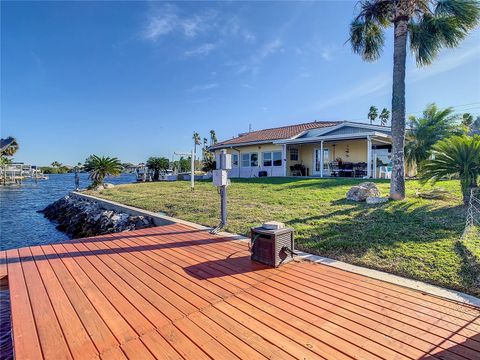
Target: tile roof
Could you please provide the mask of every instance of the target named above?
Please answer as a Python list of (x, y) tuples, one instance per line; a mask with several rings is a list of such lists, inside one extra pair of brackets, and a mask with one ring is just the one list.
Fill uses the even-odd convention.
[(313, 121), (315, 122), (304, 123), (280, 127), (254, 131), (242, 134), (240, 136), (215, 144), (212, 148), (222, 147), (224, 145), (232, 145), (264, 141), (284, 139), (288, 139), (298, 135), (305, 131), (319, 128), (332, 127), (341, 123), (340, 121), (330, 121), (326, 122), (322, 121)]

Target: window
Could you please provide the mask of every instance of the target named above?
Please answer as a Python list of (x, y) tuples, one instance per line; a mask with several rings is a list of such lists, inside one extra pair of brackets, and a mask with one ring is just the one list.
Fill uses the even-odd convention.
[(255, 167), (258, 166), (258, 153), (251, 153), (250, 156), (250, 165), (251, 167)]
[(270, 152), (263, 152), (263, 166), (272, 166), (272, 153)]
[(262, 153), (263, 161), (263, 166), (267, 167), (268, 166), (282, 166), (282, 152), (280, 151), (276, 151), (272, 152), (264, 152)]
[(238, 167), (238, 154), (232, 154), (232, 167)]
[(273, 166), (282, 166), (282, 152), (278, 151), (276, 151), (272, 153), (273, 155)]
[(298, 161), (299, 157), (299, 152), (298, 148), (290, 148), (290, 161)]
[(249, 167), (250, 165), (250, 154), (248, 153), (244, 153), (242, 154), (241, 155), (241, 167)]
[(258, 165), (258, 153), (242, 153), (241, 156), (241, 167), (257, 167)]

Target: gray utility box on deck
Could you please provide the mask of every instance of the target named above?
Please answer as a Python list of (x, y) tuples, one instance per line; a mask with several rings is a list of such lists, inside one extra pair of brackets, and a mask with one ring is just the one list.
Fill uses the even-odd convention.
[(251, 259), (255, 261), (275, 267), (293, 260), (294, 242), (294, 230), (291, 228), (285, 228), (274, 230), (269, 230), (262, 227), (251, 228), (251, 253), (252, 251)]

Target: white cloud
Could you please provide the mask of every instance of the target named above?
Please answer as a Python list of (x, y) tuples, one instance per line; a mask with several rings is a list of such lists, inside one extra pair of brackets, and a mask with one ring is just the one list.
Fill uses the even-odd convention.
[(197, 92), (209, 90), (218, 87), (218, 83), (207, 83), (209, 84), (197, 85), (196, 85), (187, 90), (189, 92)]
[(188, 38), (194, 38), (214, 25), (213, 19), (218, 15), (213, 11), (207, 11), (193, 15), (189, 17), (185, 17), (181, 16), (179, 9), (175, 6), (167, 4), (153, 9), (149, 17), (143, 32), (143, 37), (148, 40), (156, 41), (161, 37), (176, 31), (182, 32), (184, 36)]
[(188, 57), (197, 56), (205, 56), (207, 55), (217, 47), (217, 45), (212, 43), (205, 43), (191, 50), (189, 50), (185, 51), (184, 55)]
[(468, 49), (462, 49), (462, 48), (451, 50), (442, 50), (448, 52), (443, 56), (441, 56), (437, 59), (429, 66), (420, 68), (416, 67), (411, 70), (407, 73), (407, 81), (413, 83), (454, 69), (462, 66), (474, 60), (478, 62), (480, 61), (480, 44), (477, 43), (472, 47)]
[(314, 36), (313, 38), (304, 44), (294, 49), (296, 54), (300, 56), (306, 55), (311, 57), (312, 56), (320, 56), (323, 60), (328, 61), (333, 60), (335, 54), (339, 52), (340, 48), (336, 45), (326, 43), (325, 41), (318, 36)]
[(363, 82), (338, 95), (336, 95), (321, 102), (315, 106), (315, 109), (318, 110), (334, 105), (346, 103), (351, 100), (364, 97), (368, 95), (374, 94), (386, 89), (388, 85), (390, 85), (392, 80), (390, 76), (386, 74), (382, 74), (374, 78)]
[(166, 5), (159, 9), (156, 10), (156, 14), (150, 17), (144, 30), (143, 33), (144, 38), (148, 40), (156, 40), (163, 35), (165, 35), (173, 31), (177, 27), (179, 19), (175, 12), (175, 8), (170, 5)]
[(248, 43), (253, 43), (256, 41), (256, 37), (254, 33), (244, 27), (240, 20), (238, 16), (234, 16), (226, 19), (224, 24), (221, 29), (221, 33), (225, 36), (240, 38), (241, 39)]
[(260, 66), (263, 61), (268, 57), (276, 53), (284, 51), (281, 40), (277, 38), (273, 40), (266, 43), (262, 46), (254, 53), (250, 57), (243, 61), (237, 62), (235, 61), (228, 63), (228, 65), (237, 67), (237, 73), (243, 73), (247, 71), (254, 73), (258, 72)]

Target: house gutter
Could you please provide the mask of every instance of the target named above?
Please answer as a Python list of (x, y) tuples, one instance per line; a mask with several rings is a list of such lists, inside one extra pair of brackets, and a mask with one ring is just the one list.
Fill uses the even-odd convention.
[(388, 134), (377, 132), (373, 132), (369, 133), (360, 133), (349, 135), (327, 136), (322, 136), (310, 138), (302, 139), (295, 139), (281, 140), (273, 141), (273, 144), (294, 144), (315, 143), (320, 141), (339, 140), (344, 140), (359, 139), (366, 138), (369, 136), (373, 136), (390, 139), (391, 138)]

